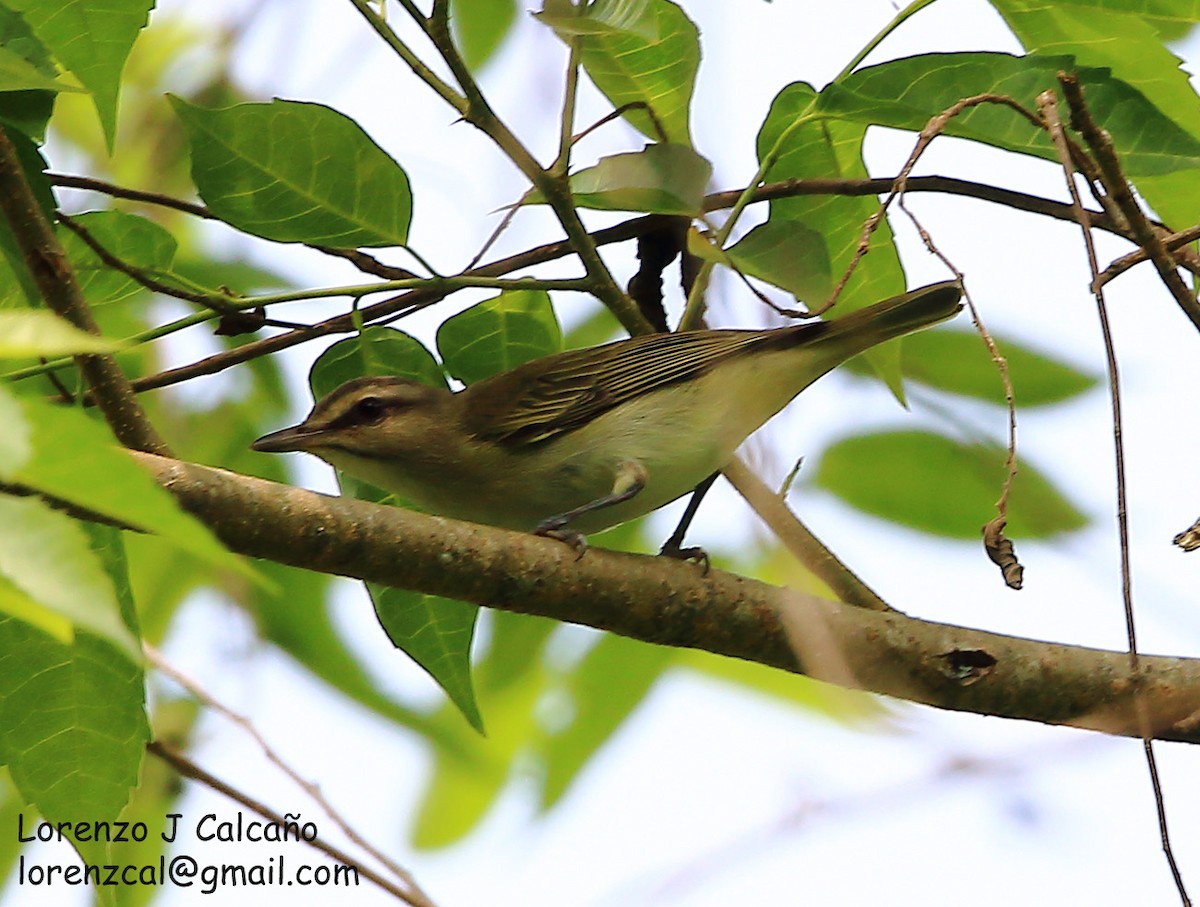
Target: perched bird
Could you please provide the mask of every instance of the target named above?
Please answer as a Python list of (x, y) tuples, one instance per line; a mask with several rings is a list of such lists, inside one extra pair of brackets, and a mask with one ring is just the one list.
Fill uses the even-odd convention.
[[(251, 447), (264, 452), (304, 451), (438, 515), (558, 537), (581, 546), (583, 536), (644, 515), (688, 493), (729, 463), (739, 445), (811, 383), (846, 360), (878, 344), (950, 318), (961, 309), (959, 283), (943, 282), (900, 295), (834, 320), (765, 330), (705, 330), (645, 335), (541, 358), (475, 383), (458, 393), (395, 377), (361, 377), (346, 382), (319, 400), (303, 423), (260, 437)], [(695, 553), (679, 547), (679, 531), (664, 553)]]

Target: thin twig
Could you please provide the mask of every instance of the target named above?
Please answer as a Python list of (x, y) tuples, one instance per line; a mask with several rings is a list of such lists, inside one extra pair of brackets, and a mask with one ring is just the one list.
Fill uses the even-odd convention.
[(1111, 137), (1105, 130), (1099, 128), (1088, 112), (1080, 83), (1074, 74), (1059, 73), (1059, 80), (1072, 113), (1071, 126), (1079, 131), (1094, 155), (1102, 176), (1106, 195), (1113, 200), (1126, 219), (1135, 241), (1146, 252), (1158, 271), (1163, 282), (1196, 328), (1200, 330), (1200, 303), (1179, 275), (1174, 260), (1163, 244), (1161, 236), (1154, 230), (1135, 198), (1114, 150)]
[(215, 698), (194, 679), (185, 674), (165, 659), (162, 653), (148, 643), (143, 642), (143, 650), (149, 662), (160, 672), (168, 676), (203, 703), (240, 727), (256, 742), (267, 759), (274, 764), (290, 778), (318, 804), (349, 839), (378, 861), (404, 883), (415, 895), (428, 901), (428, 896), (421, 889), (413, 875), (363, 838), (322, 794), (319, 785), (300, 776), (270, 745), (246, 716), (233, 710)]
[[(228, 299), (214, 294), (194, 292), (156, 279), (141, 269), (129, 264), (113, 254), (98, 241), (91, 232), (74, 218), (60, 213), (59, 222), (78, 236), (97, 256), (106, 266), (124, 274), (146, 289), (167, 296), (197, 303), (222, 316), (243, 315), (242, 309), (231, 304)], [(271, 326), (290, 330), (301, 329), (305, 326), (296, 323), (265, 318), (260, 321), (260, 326)]]
[(176, 210), (204, 219), (220, 220), (207, 207), (160, 193), (128, 188), (93, 178), (47, 171), (45, 175), (48, 181), (53, 185), (100, 193), (108, 196)]
[[(46, 177), (52, 185), (61, 186), (100, 193), (113, 197), (173, 209), (205, 219), (220, 220), (212, 211), (205, 206), (185, 201), (160, 193), (138, 190), (120, 186), (94, 178), (47, 172)], [(341, 249), (310, 243), (308, 247), (328, 255), (345, 259), (363, 272), (389, 280), (412, 278), (418, 276), (407, 269), (386, 265), (361, 250)]]
[(573, 252), (578, 256), (592, 285), (589, 290), (634, 334), (647, 333), (651, 328), (618, 284), (596, 249), (574, 203), (566, 174), (556, 174), (544, 168), (492, 108), (455, 47), (450, 31), (448, 3), (436, 0), (429, 16), (420, 23), (461, 89), (461, 94), (433, 73), (364, 0), (349, 0), (376, 32), (397, 54), (414, 73), (448, 103), (464, 120), (484, 133), (512, 162), (541, 194), (563, 227)]
[[(228, 303), (236, 311), (257, 310), (279, 303), (323, 298), (346, 297), (356, 301), (367, 295), (399, 290), (419, 289), (424, 292), (401, 315), (410, 314), (458, 290), (468, 288), (492, 288), (502, 290), (560, 290), (587, 292), (591, 284), (587, 278), (519, 278), (511, 279), (481, 276), (477, 273), (443, 277), (415, 278), (354, 286), (344, 286), (234, 298)], [(131, 344), (146, 343), (213, 320), (217, 316), (210, 312), (198, 312), (125, 338)], [(289, 338), (298, 333), (305, 339), (332, 333), (358, 330), (351, 312), (338, 317), (351, 319), (350, 328), (323, 322), (316, 327), (300, 326), (287, 333), (260, 341), (265, 344), (280, 337)], [(63, 367), (70, 360), (61, 359), (0, 374), (0, 379), (11, 381), (20, 380)], [(226, 362), (228, 355), (234, 355), (238, 362), (269, 353), (251, 343), (246, 346), (254, 348), (254, 355), (237, 355), (243, 346), (201, 361), (199, 365), (206, 366), (214, 360)], [(410, 295), (406, 293), (372, 307), (373, 324), (387, 323), (379, 314), (385, 308), (389, 314), (397, 308), (390, 304), (410, 301)], [(163, 385), (154, 382), (170, 372), (133, 381), (135, 391)], [(189, 375), (212, 373), (202, 369)], [(194, 366), (184, 366), (183, 370), (191, 371)], [(178, 383), (177, 378), (163, 383)], [(318, 327), (329, 327), (321, 332)]]
[[(566, 68), (563, 102), (560, 117), (559, 149), (555, 160), (548, 169), (550, 173), (557, 177), (561, 177), (569, 173), (571, 152), (575, 141), (573, 134), (576, 111), (581, 53), (581, 40), (579, 36), (573, 36), (569, 42), (569, 56)], [(584, 16), (587, 11), (586, 5), (581, 4), (574, 9), (577, 16)]]
[(571, 143), (577, 143), (595, 130), (633, 110), (642, 110), (650, 120), (659, 143), (665, 144), (669, 142), (669, 138), (664, 127), (651, 106), (644, 101), (639, 100), (622, 104), (603, 116), (579, 133), (571, 137)]
[[(1150, 259), (1150, 254), (1147, 250), (1140, 248), (1111, 262), (1099, 276), (1098, 280), (1101, 286), (1140, 263)], [(1183, 247), (1200, 239), (1200, 225), (1195, 225), (1185, 230), (1174, 233), (1164, 233), (1162, 240), (1163, 247), (1176, 257), (1176, 263), (1191, 269), (1188, 265), (1179, 260), (1179, 253), (1192, 251)]]
[[(1070, 205), (1009, 189), (951, 177), (922, 176), (908, 178), (906, 192), (934, 192), (974, 198), (1061, 220), (1075, 220)], [(863, 196), (890, 192), (897, 177), (860, 179), (840, 178), (792, 179), (763, 184), (752, 192), (752, 202), (813, 195)], [(206, 207), (157, 193), (123, 187), (94, 178), (48, 172), (46, 176), (51, 184), (97, 192), (114, 197), (170, 208), (208, 219), (219, 219)], [(365, 273), (391, 280), (417, 276), (405, 269), (384, 264), (359, 250), (335, 249), (319, 245), (309, 245), (315, 250), (348, 260)], [(1181, 247), (1200, 238), (1200, 226), (1172, 234), (1160, 222), (1150, 221), (1152, 228), (1161, 233), (1164, 246), (1179, 257), (1178, 265), (1200, 275), (1200, 257)], [(734, 205), (745, 189), (712, 192), (704, 198), (703, 210), (708, 212), (726, 209)], [(1089, 215), (1093, 226), (1135, 241), (1122, 217), (1118, 224), (1105, 213), (1092, 211)], [(1107, 279), (1148, 258), (1144, 251), (1140, 250), (1113, 263), (1127, 262)], [(590, 234), (598, 246), (614, 241), (601, 239), (603, 231)], [(468, 271), (476, 265), (475, 261), (468, 266)]]
[(1017, 425), (1014, 390), (1008, 364), (985, 325), (966, 285), (964, 275), (934, 243), (930, 234), (907, 206), (904, 196), (900, 196), (898, 203), (901, 209), (909, 218), (929, 252), (937, 257), (956, 277), (963, 289), (963, 295), (977, 331), (998, 371), (1003, 387), (1008, 418), (1008, 443), (1005, 464), (1005, 478), (996, 504), (997, 516), (982, 527), (985, 549), (992, 561), (1000, 567), (1006, 584), (1011, 588), (1020, 590), (1023, 582), (1023, 567), (1017, 558), (1011, 541), (1002, 534), (1007, 522), (1007, 507), (1012, 486), (1018, 471), (1016, 455), (1017, 437)]
[(503, 233), (510, 226), (521, 206), (522, 202), (518, 201), (508, 207), (500, 222), (486, 240), (474, 257), (469, 261), (465, 270), (469, 272), (476, 268), (481, 260)]
[[(1128, 641), (1130, 678), (1135, 691), (1141, 687), (1141, 667), (1137, 644), (1132, 589), (1122, 414), (1118, 364), (1104, 293), (1099, 281), (1099, 267), (1087, 213), (1083, 208), (1075, 181), (1073, 161), (1068, 153), (1055, 93), (1049, 89), (1038, 96), (1038, 107), (1059, 157), (1083, 236), (1091, 275), (1091, 290), (1096, 301), (1106, 357), (1112, 417), (1116, 477), (1117, 516), (1123, 601)], [(1141, 697), (1135, 695), (1133, 700), (1152, 786), (1159, 826), (1161, 844), (1182, 903), (1189, 907), (1191, 903), (1170, 842), (1163, 794), (1151, 740), (1150, 720)], [(1073, 122), (1079, 123), (1086, 112), (1081, 91), (1066, 96), (1072, 107)], [(1106, 185), (1107, 194), (1113, 195), (1113, 187)]]
[[(138, 392), (177, 384), (198, 376), (214, 374), (252, 359), (298, 345), (315, 338), (350, 332), (355, 329), (349, 314), (341, 314), (306, 328), (247, 343), (177, 368), (133, 380), (133, 387)], [(1024, 193), (950, 177), (924, 176), (907, 179), (907, 192), (933, 192), (974, 198), (1059, 220), (1075, 220), (1070, 205)], [(754, 202), (809, 195), (877, 195), (891, 190), (896, 178), (836, 179), (787, 180), (762, 185), (751, 194)], [(463, 276), (498, 276), (572, 255), (571, 243), (562, 240), (542, 245), (466, 271)], [(406, 316), (440, 300), (446, 294), (433, 290), (414, 290), (363, 308), (360, 313), (367, 323), (377, 323)], [(589, 234), (596, 247), (635, 239), (658, 222), (654, 215), (644, 215)], [(703, 208), (708, 212), (732, 206), (745, 190), (727, 190), (707, 195)], [(1088, 211), (1093, 227), (1124, 236), (1123, 228), (1103, 212)], [(1184, 260), (1180, 264), (1200, 274), (1200, 262)]]
[[(146, 743), (146, 750), (169, 764), (181, 775), (195, 780), (237, 802), (270, 821), (285, 826), (289, 820), (260, 801), (253, 798), (203, 769), (174, 747), (162, 741), (155, 741)], [(317, 837), (306, 841), (310, 846), (343, 864), (352, 866), (363, 876), (412, 907), (435, 907), (424, 895), (404, 890), (393, 881), (384, 877), (369, 867), (361, 865), (350, 855)]]
[(906, 191), (910, 175), (918, 160), (935, 138), (943, 132), (950, 121), (968, 109), (984, 104), (996, 104), (1010, 108), (1040, 128), (1037, 118), (1022, 105), (1010, 97), (989, 93), (985, 93), (961, 99), (929, 120), (919, 134), (917, 141), (908, 159), (894, 180), (887, 194), (875, 212), (864, 222), (859, 241), (848, 265), (826, 302), (820, 307), (811, 311), (812, 316), (821, 315), (833, 307), (862, 259), (868, 252), (871, 238), (894, 199)]
[[(1070, 205), (1017, 191), (956, 178), (939, 176), (909, 177), (907, 184), (907, 192), (933, 192), (958, 195), (987, 201), (1061, 220), (1074, 220)], [(791, 179), (764, 184), (753, 190), (751, 201), (756, 202), (811, 195), (842, 195), (849, 196), (876, 195), (888, 192), (896, 181), (895, 177), (859, 179), (841, 178)], [(129, 188), (88, 177), (47, 172), (47, 179), (54, 185), (76, 188), (181, 211), (206, 219), (219, 219), (205, 207), (162, 194)], [(702, 209), (709, 212), (730, 208), (746, 190), (739, 189), (714, 192), (705, 197)], [(1116, 233), (1122, 232), (1100, 212), (1091, 212), (1094, 226)], [(331, 250), (319, 245), (311, 248), (348, 258), (364, 254), (351, 250)], [(378, 274), (388, 279), (401, 279), (415, 275), (406, 272)], [(603, 244), (600, 231), (591, 234), (594, 243)], [(376, 264), (388, 272), (404, 270)]]

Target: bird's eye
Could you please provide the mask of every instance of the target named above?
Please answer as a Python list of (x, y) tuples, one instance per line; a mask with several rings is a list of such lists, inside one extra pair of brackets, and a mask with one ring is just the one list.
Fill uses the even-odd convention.
[(356, 403), (354, 407), (355, 414), (362, 420), (366, 422), (374, 422), (379, 420), (384, 415), (385, 409), (384, 403), (378, 397), (365, 397)]

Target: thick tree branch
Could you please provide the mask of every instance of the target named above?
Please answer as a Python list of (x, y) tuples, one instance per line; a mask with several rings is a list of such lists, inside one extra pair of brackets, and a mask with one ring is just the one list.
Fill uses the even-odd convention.
[[(81, 292), (70, 263), (50, 224), (44, 215), (25, 176), (15, 146), (0, 126), (0, 208), (11, 229), (24, 261), (48, 308), (80, 329), (93, 334), (100, 333)], [(76, 362), (92, 389), (97, 403), (117, 438), (128, 447), (165, 454), (171, 452), (149, 421), (128, 379), (111, 355), (78, 355)]]
[(1143, 656), (1137, 681), (1130, 678), (1127, 653), (1033, 641), (829, 602), (810, 595), (678, 561), (592, 549), (581, 559), (557, 541), (306, 491), (206, 467), (135, 453), (184, 507), (206, 522), (231, 549), (250, 556), (595, 627), (652, 643), (697, 648), (941, 708), (1080, 727), (1127, 736), (1140, 737), (1139, 711), (1157, 738), (1200, 743), (1200, 659)]

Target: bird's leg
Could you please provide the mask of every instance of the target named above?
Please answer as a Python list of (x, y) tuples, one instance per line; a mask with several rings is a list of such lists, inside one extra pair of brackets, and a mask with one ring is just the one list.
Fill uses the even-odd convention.
[(543, 520), (534, 530), (534, 534), (558, 539), (571, 545), (576, 551), (578, 557), (582, 557), (587, 548), (586, 536), (576, 531), (562, 528), (574, 519), (593, 511), (616, 505), (632, 498), (645, 488), (647, 473), (641, 462), (630, 460), (622, 463), (618, 468), (612, 491), (602, 497), (560, 514)]
[(695, 560), (703, 564), (706, 574), (709, 567), (709, 559), (705, 549), (695, 546), (684, 548), (682, 542), (703, 498), (715, 481), (719, 473), (715, 472), (696, 486), (675, 531), (663, 546), (659, 553), (662, 556), (686, 560)]

